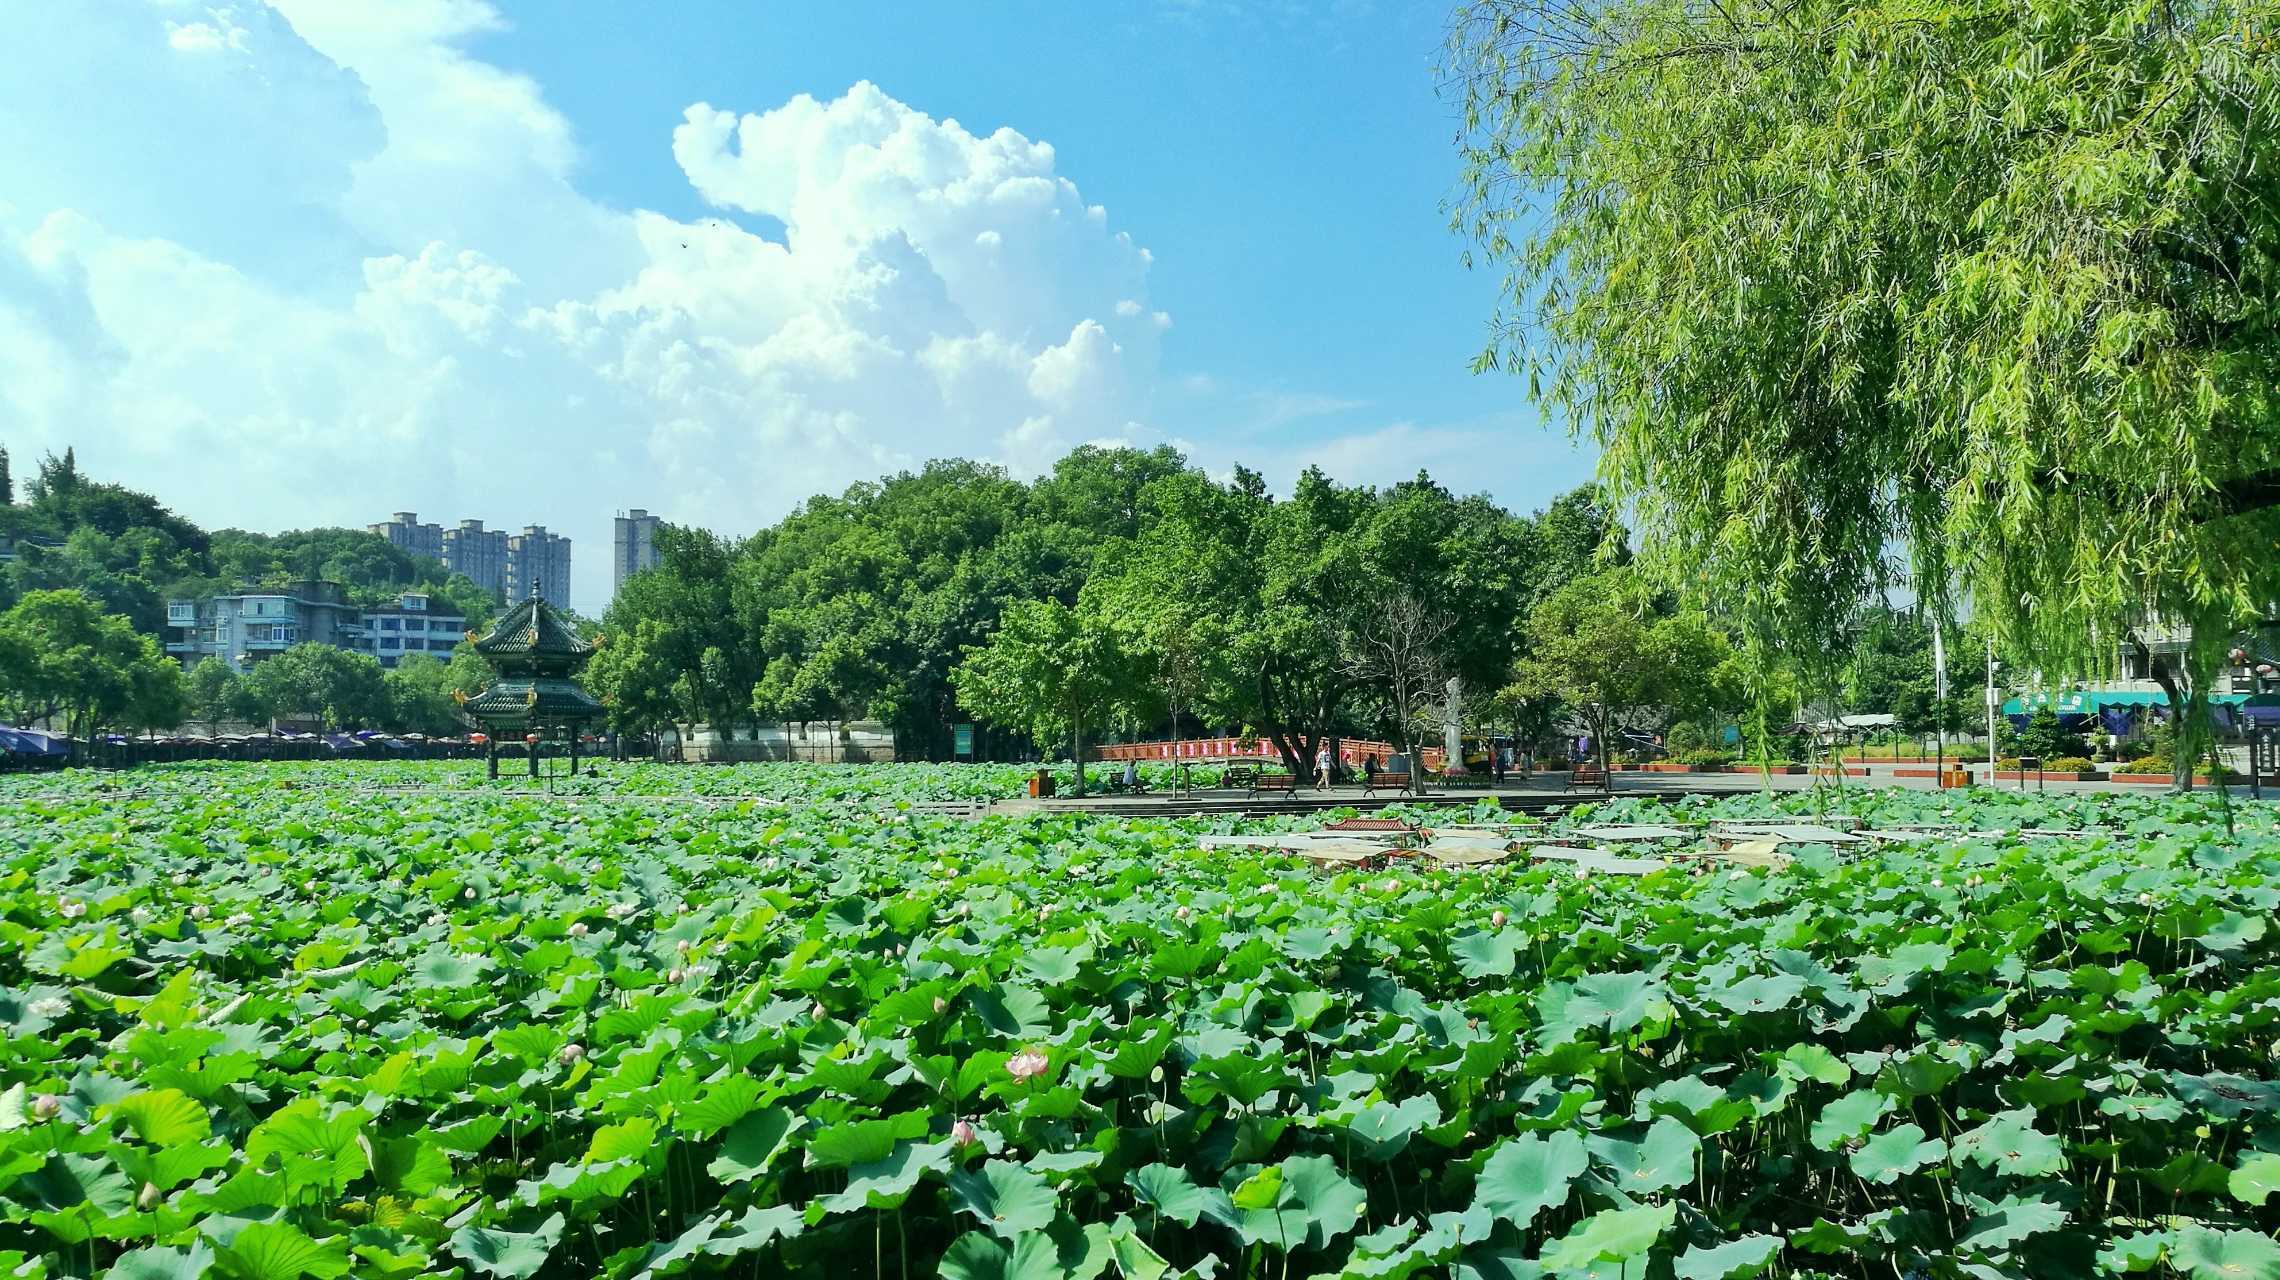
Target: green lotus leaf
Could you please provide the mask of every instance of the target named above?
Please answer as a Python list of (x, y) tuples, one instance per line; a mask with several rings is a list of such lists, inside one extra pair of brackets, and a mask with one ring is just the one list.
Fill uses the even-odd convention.
[(2280, 1244), (2261, 1232), (2249, 1230), (2218, 1230), (2193, 1226), (2180, 1233), (2172, 1252), (2173, 1264), (2196, 1280), (2280, 1280)]
[(1784, 1243), (1780, 1237), (1765, 1235), (1746, 1236), (1711, 1247), (1690, 1248), (1677, 1257), (1673, 1266), (1673, 1280), (1740, 1280), (1760, 1274), (1781, 1252)]
[(1595, 1135), (1586, 1141), (1590, 1153), (1611, 1171), (1618, 1186), (1626, 1193), (1644, 1195), (1678, 1186), (1694, 1180), (1701, 1145), (1697, 1136), (1682, 1122), (1665, 1116), (1644, 1130), (1626, 1138), (1610, 1134)]
[(1909, 1123), (1875, 1135), (1851, 1154), (1850, 1163), (1854, 1173), (1869, 1184), (1886, 1185), (1896, 1182), (1899, 1178), (1946, 1159), (1949, 1145), (1943, 1140), (1927, 1137), (1922, 1127)]
[(2008, 1196), (1996, 1201), (1983, 1201), (1970, 1196), (1975, 1212), (1957, 1242), (1959, 1248), (1980, 1251), (2003, 1251), (2033, 1235), (2058, 1230), (2068, 1219), (2067, 1211), (2051, 1202), (2032, 1196)]
[(220, 1270), (241, 1280), (296, 1280), (305, 1275), (321, 1280), (334, 1280), (349, 1273), (348, 1240), (337, 1236), (317, 1241), (289, 1224), (274, 1222), (255, 1222), (244, 1225), (219, 1250)]
[(120, 1256), (105, 1275), (104, 1280), (195, 1280), (208, 1274), (215, 1262), (215, 1253), (207, 1241), (195, 1240), (186, 1248), (149, 1247), (132, 1250)]
[(1599, 1262), (1625, 1262), (1646, 1255), (1675, 1221), (1676, 1205), (1667, 1203), (1636, 1208), (1603, 1210), (1582, 1221), (1574, 1229), (1547, 1247), (1540, 1260), (1543, 1266), (1554, 1272), (1574, 1272)]
[(450, 1247), (478, 1273), (503, 1277), (507, 1280), (525, 1280), (538, 1272), (560, 1240), (565, 1224), (563, 1216), (557, 1213), (548, 1217), (535, 1230), (524, 1232), (469, 1226), (461, 1228), (450, 1237)]
[(2057, 1173), (2067, 1167), (2067, 1159), (2058, 1139), (2033, 1128), (2034, 1112), (2028, 1108), (2001, 1113), (1978, 1126), (1957, 1135), (1953, 1143), (1954, 1158), (1989, 1167), (2014, 1176), (2039, 1177)]
[(948, 1176), (952, 1203), (959, 1210), (973, 1215), (990, 1231), (1009, 1240), (1018, 1240), (1024, 1233), (1039, 1232), (1052, 1221), (1057, 1211), (1057, 1198), (1047, 1181), (1022, 1165), (1002, 1160), (989, 1160), (977, 1171), (955, 1171)]
[[(908, 1111), (889, 1117), (847, 1122), (818, 1129), (807, 1141), (805, 1151), (808, 1168), (850, 1166), (883, 1160), (898, 1141), (919, 1139), (927, 1133), (929, 1116), (925, 1111)], [(772, 1108), (748, 1118), (731, 1131), (729, 1143), (724, 1145), (724, 1155), (753, 1121), (774, 1115), (779, 1109)], [(778, 1122), (771, 1119), (753, 1128), (754, 1139), (764, 1139)]]
[(211, 1131), (211, 1120), (206, 1110), (190, 1097), (175, 1089), (157, 1089), (134, 1095), (112, 1105), (109, 1110), (119, 1123), (143, 1142), (160, 1147), (194, 1144), (204, 1141)]
[(970, 1232), (952, 1242), (941, 1261), (940, 1274), (944, 1280), (1066, 1280), (1055, 1242), (1039, 1230), (1012, 1241), (1010, 1247), (980, 1232)]
[(1184, 1226), (1193, 1226), (1207, 1206), (1206, 1191), (1197, 1185), (1184, 1170), (1161, 1164), (1152, 1164), (1131, 1172), (1127, 1181), (1139, 1202), (1160, 1217), (1178, 1222)]

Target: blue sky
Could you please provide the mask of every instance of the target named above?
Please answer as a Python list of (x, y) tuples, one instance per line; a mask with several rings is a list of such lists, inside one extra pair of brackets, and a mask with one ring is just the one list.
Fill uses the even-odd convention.
[(1441, 206), (1455, 181), (1454, 120), (1432, 83), (1444, 12), (1435, 5), (1138, 2), (1118, 5), (504, 5), (464, 0), (277, 0), (276, 6), (120, 0), (34, 12), (24, 74), (0, 85), (0, 171), (22, 176), (0, 200), (0, 439), (20, 454), (73, 442), (90, 469), (147, 485), (199, 520), (261, 528), (372, 521), (395, 509), (551, 526), (579, 540), (576, 605), (602, 607), (610, 509), (636, 506), (742, 533), (817, 491), (953, 452), (1031, 470), (1084, 441), (1172, 442), (1215, 471), (1242, 461), (1281, 483), (1309, 462), (1351, 481), (1388, 482), (1423, 468), (1526, 510), (1586, 477), (1588, 460), (1539, 425), (1518, 381), (1467, 372), (1497, 298), (1493, 274), (1464, 268)]

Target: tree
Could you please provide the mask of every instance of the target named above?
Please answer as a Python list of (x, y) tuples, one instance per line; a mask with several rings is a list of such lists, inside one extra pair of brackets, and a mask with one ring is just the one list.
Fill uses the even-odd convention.
[(66, 589), (31, 591), (0, 617), (0, 704), (14, 724), (59, 724), (67, 736), (84, 741), (111, 727), (168, 727), (180, 719), (179, 669), (162, 654), (153, 638), (137, 634), (126, 617), (104, 613), (95, 600), (80, 591)]
[(304, 642), (258, 664), (245, 679), (247, 699), (265, 719), (314, 718), (327, 730), (385, 724), (390, 714), (390, 702), (383, 669), (374, 657), (315, 642)]
[[(1525, 373), (1578, 432), (1598, 442), (1611, 498), (1633, 513), (1646, 558), (1672, 579), (1705, 588), (1754, 633), (1813, 657), (1840, 654), (1852, 617), (1887, 576), (1887, 548), (1903, 545), (1917, 595), (1944, 614), (1959, 593), (2044, 671), (2079, 671), (2108, 659), (2101, 650), (2148, 615), (2223, 636), (2279, 594), (2280, 316), (2270, 306), (2280, 262), (2280, 194), (2270, 163), (2280, 66), (2250, 33), (2280, 21), (2277, 0), (2203, 4), (2069, 0), (1933, 11), (1907, 0), (1593, 0), (1476, 0), (1457, 9), (1448, 80), (1466, 115), (1465, 190), (1455, 214), (1483, 257), (1508, 269), (1507, 304), (1481, 363)], [(2222, 640), (2155, 669), (2178, 709), (2213, 676)]]
[(1046, 601), (1022, 601), (1008, 606), (989, 641), (970, 650), (951, 676), (961, 705), (984, 722), (1029, 733), (1041, 746), (1068, 738), (1077, 767), (1077, 795), (1085, 793), (1084, 753), (1087, 729), (1107, 723), (1116, 713), (1143, 714), (1150, 691), (1146, 677), (1103, 612)]
[(1511, 686), (1517, 697), (1558, 697), (1593, 738), (1601, 768), (1609, 766), (1609, 739), (1628, 729), (1642, 727), (1650, 714), (1667, 722), (1732, 707), (1739, 701), (1734, 656), (1727, 642), (1699, 612), (1683, 610), (1659, 616), (1645, 583), (1630, 569), (1618, 569), (1568, 583), (1535, 607), (1527, 624), (1528, 655), (1518, 663)]
[(451, 665), (428, 654), (412, 654), (401, 659), (396, 667), (386, 670), (383, 677), (387, 710), (385, 724), (396, 730), (435, 736), (449, 736), (459, 728), (458, 704), (453, 692), (471, 692), (457, 689)]
[(230, 665), (218, 657), (208, 655), (187, 674), (185, 692), (190, 716), (211, 729), (224, 722), (247, 719), (250, 713), (242, 678)]
[(1448, 680), (1447, 646), (1455, 625), (1449, 616), (1431, 607), (1407, 591), (1397, 588), (1374, 594), (1371, 608), (1356, 611), (1341, 639), (1347, 673), (1381, 697), (1398, 743), (1411, 764), (1412, 778), (1421, 783), (1424, 774), (1417, 740)]
[(0, 506), (14, 506), (15, 494), (8, 452), (4, 447), (0, 447)]

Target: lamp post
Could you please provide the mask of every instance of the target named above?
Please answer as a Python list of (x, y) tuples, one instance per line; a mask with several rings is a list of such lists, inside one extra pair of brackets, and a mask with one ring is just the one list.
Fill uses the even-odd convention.
[(1989, 784), (1993, 785), (1998, 752), (1996, 728), (1999, 699), (1997, 676), (1999, 664), (1995, 658), (1991, 634), (1987, 643), (1985, 696), (1989, 768)]

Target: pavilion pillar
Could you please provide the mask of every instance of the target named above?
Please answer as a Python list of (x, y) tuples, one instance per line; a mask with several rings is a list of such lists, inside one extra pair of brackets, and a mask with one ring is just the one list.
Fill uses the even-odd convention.
[(533, 778), (539, 777), (539, 751), (542, 744), (537, 742), (526, 743), (528, 754), (529, 775)]
[(499, 776), (497, 748), (495, 736), (487, 736), (485, 746), (488, 779), (495, 781)]
[(574, 777), (577, 773), (579, 760), (579, 734), (577, 728), (573, 727), (569, 735), (568, 759), (570, 775)]

